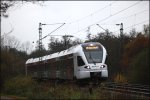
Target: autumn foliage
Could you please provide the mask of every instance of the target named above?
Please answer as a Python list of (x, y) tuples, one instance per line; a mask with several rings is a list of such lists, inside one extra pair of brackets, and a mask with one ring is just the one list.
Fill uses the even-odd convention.
[(124, 51), (122, 62), (124, 67), (129, 67), (129, 65), (134, 57), (145, 48), (149, 48), (149, 38), (144, 36), (145, 35), (138, 35), (137, 37), (132, 40), (126, 45), (125, 44)]
[(130, 41), (130, 42), (125, 45), (124, 50), (122, 61), (124, 72), (128, 78), (129, 81), (133, 83), (144, 84), (150, 84), (149, 77), (150, 79), (150, 69), (149, 64), (150, 66), (149, 62), (150, 58), (149, 60), (149, 37), (147, 37), (143, 34), (139, 34), (138, 36), (137, 34), (137, 37), (131, 40)]

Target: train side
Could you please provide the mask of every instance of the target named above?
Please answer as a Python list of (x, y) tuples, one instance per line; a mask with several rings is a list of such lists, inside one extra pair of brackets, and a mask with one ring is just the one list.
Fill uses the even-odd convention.
[[(72, 47), (66, 50), (52, 54), (48, 55), (42, 57), (42, 61), (39, 61), (39, 58), (32, 58), (27, 60), (26, 63), (26, 75), (32, 76), (33, 78), (42, 79), (70, 79), (68, 80), (77, 79), (86, 79), (95, 78), (95, 77), (99, 79), (106, 78), (108, 77), (108, 73), (107, 66), (105, 63), (107, 53), (106, 52), (106, 48), (105, 50), (104, 46), (99, 43), (92, 42), (90, 43), (85, 43), (78, 45)], [(98, 51), (101, 51), (101, 55), (99, 55), (100, 52)], [(96, 58), (100, 58), (101, 59), (96, 59)], [(95, 49), (99, 48), (98, 49), (98, 50)]]

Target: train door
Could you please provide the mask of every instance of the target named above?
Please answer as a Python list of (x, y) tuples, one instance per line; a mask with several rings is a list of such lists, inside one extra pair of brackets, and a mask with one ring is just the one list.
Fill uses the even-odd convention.
[(74, 64), (75, 62), (74, 66), (75, 64), (74, 68), (74, 72), (77, 79), (81, 77), (83, 76), (81, 74), (80, 76), (80, 71), (82, 71), (82, 67), (86, 64), (85, 63), (82, 58), (82, 57), (77, 54), (75, 54), (75, 57)]

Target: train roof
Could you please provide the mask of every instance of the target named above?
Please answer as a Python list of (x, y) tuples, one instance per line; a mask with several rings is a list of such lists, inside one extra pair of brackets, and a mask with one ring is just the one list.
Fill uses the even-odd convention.
[[(76, 53), (79, 48), (84, 45), (91, 44), (101, 44), (98, 42), (87, 42), (89, 43), (84, 43), (73, 46), (68, 49), (64, 50), (60, 52), (55, 53), (47, 55), (41, 57), (42, 59), (42, 61), (46, 61), (46, 60), (59, 57), (70, 54), (75, 53)], [(26, 61), (26, 64), (35, 63), (35, 62), (39, 62), (39, 57), (37, 58), (31, 58)]]
[[(68, 49), (64, 50), (60, 52), (58, 52), (51, 54), (40, 57), (42, 58), (42, 62), (43, 61), (54, 58), (59, 57), (70, 54), (75, 53), (77, 50), (81, 45), (79, 44), (80, 45), (73, 46)], [(26, 64), (38, 62), (39, 61), (39, 57), (37, 58), (31, 58), (26, 61)]]

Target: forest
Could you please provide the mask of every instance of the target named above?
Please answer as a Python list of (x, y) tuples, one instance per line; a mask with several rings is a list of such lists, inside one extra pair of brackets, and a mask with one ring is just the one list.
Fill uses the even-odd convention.
[[(38, 43), (35, 50), (29, 53), (27, 52), (29, 51), (31, 47), (29, 42), (23, 43), (21, 44), (19, 40), (18, 40), (13, 36), (5, 36), (5, 38), (1, 38), (1, 67), (0, 65), (1, 71), (0, 69), (1, 76), (0, 80), (1, 88), (1, 94), (8, 94), (21, 96), (30, 98), (31, 99), (35, 99), (35, 97), (43, 99), (44, 98), (48, 99), (47, 98), (51, 97), (58, 98), (60, 89), (61, 88), (65, 86), (59, 86), (61, 87), (56, 89), (58, 93), (55, 96), (51, 90), (50, 94), (51, 92), (53, 95), (52, 97), (49, 93), (49, 91), (52, 87), (47, 89), (49, 90), (47, 92), (46, 90), (42, 88), (40, 84), (35, 83), (30, 77), (26, 77), (25, 74), (25, 63), (27, 59), (46, 55), (64, 50), (72, 46), (82, 43), (82, 41), (78, 39), (74, 40), (72, 40), (68, 37), (64, 36), (60, 39), (59, 39), (52, 37), (49, 42), (48, 45), (48, 50), (46, 50), (43, 45), (43, 47), (41, 51), (39, 51), (38, 47)], [(143, 32), (138, 32), (134, 29), (131, 30), (129, 34), (124, 34), (121, 36), (117, 37), (111, 33), (112, 34), (106, 34), (105, 32), (101, 33), (98, 33), (96, 37), (92, 38), (90, 38), (83, 42), (98, 42), (102, 44), (103, 44), (107, 51), (108, 55), (106, 61), (106, 63), (108, 67), (109, 76), (107, 82), (128, 83), (146, 85), (150, 84), (149, 75), (150, 77), (149, 50), (149, 25), (144, 25), (143, 28)], [(74, 96), (76, 94), (75, 98), (84, 98), (82, 95), (89, 95), (84, 97), (88, 98), (92, 98), (91, 99), (99, 97), (96, 93), (94, 97), (90, 97), (93, 96), (88, 94), (84, 94), (78, 90), (72, 90), (70, 91), (67, 87), (65, 88), (66, 92), (61, 92), (63, 93), (61, 94), (65, 96), (60, 96), (60, 98), (73, 98), (67, 96), (69, 95), (65, 95), (71, 92), (74, 99)], [(37, 88), (39, 92), (35, 92)], [(105, 97), (106, 96), (102, 96), (101, 98)], [(99, 91), (98, 89), (94, 91)], [(109, 97), (109, 98), (113, 98), (114, 97)], [(88, 34), (87, 37), (88, 38)]]
[[(106, 34), (105, 32), (101, 33), (98, 33), (96, 37), (88, 39), (84, 42), (98, 42), (102, 44), (103, 44), (107, 51), (108, 55), (106, 60), (106, 64), (108, 65), (109, 74), (109, 78), (108, 81), (125, 82), (129, 83), (144, 84), (150, 84), (149, 78), (150, 74), (149, 61), (149, 25), (144, 25), (143, 28), (143, 32), (138, 32), (134, 29), (131, 30), (129, 34), (126, 33), (122, 36), (117, 37), (111, 33), (112, 34)], [(7, 36), (7, 39), (5, 36), (5, 44), (2, 38), (1, 41), (1, 80), (2, 86), (5, 82), (5, 80), (12, 79), (10, 78), (15, 77), (19, 75), (25, 75), (25, 63), (27, 59), (46, 55), (64, 50), (74, 45), (76, 45), (83, 42), (80, 40), (74, 40), (74, 41), (67, 37), (62, 37), (62, 39), (58, 39), (53, 37), (48, 44), (48, 50), (47, 50), (43, 47), (42, 51), (39, 52), (38, 45), (37, 43), (37, 48), (29, 54), (27, 52), (29, 49), (29, 43), (22, 45), (21, 46), (19, 42), (16, 38), (11, 36)], [(18, 50), (19, 46), (19, 44), (23, 49), (24, 47), (24, 50)], [(6, 41), (11, 44), (6, 46), (6, 44), (5, 46)], [(12, 40), (11, 42), (9, 41)]]

